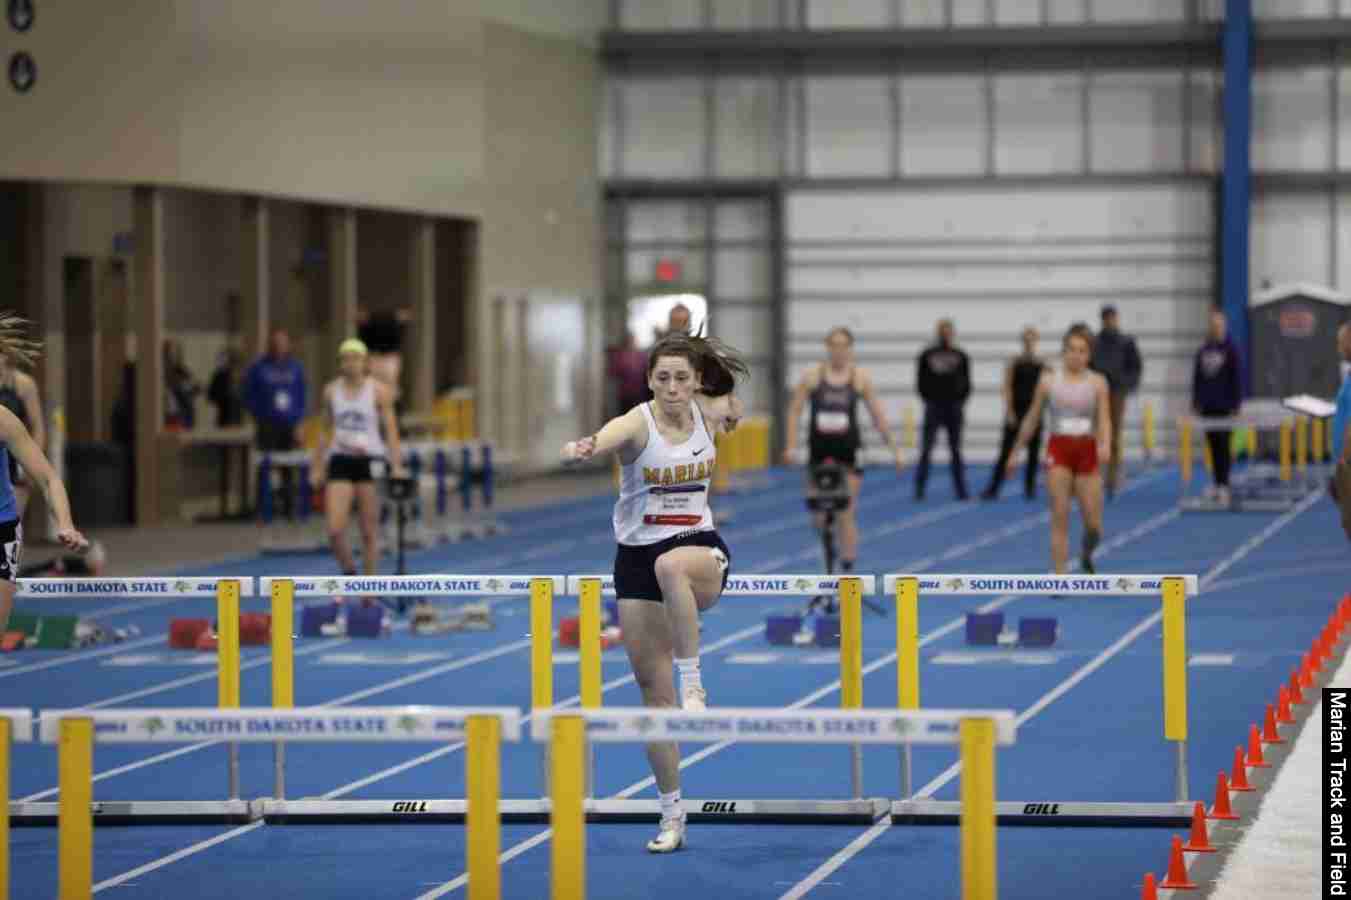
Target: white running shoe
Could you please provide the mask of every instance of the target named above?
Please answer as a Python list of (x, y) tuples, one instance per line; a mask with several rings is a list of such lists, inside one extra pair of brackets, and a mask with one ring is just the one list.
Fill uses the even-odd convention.
[(702, 712), (707, 710), (707, 693), (702, 687), (688, 686), (682, 692), (682, 711)]
[(685, 842), (686, 826), (686, 816), (682, 813), (679, 817), (661, 819), (658, 836), (646, 844), (647, 850), (653, 853), (670, 853), (682, 848)]

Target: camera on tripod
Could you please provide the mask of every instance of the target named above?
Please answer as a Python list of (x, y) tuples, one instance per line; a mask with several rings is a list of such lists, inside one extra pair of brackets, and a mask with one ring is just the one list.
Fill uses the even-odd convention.
[(846, 468), (832, 460), (827, 460), (823, 462), (809, 467), (806, 500), (807, 507), (813, 511), (824, 512), (838, 512), (848, 508), (850, 499)]

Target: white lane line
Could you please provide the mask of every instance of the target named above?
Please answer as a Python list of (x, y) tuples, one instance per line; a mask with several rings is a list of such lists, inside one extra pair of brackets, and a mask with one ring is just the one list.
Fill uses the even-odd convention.
[[(1017, 720), (1019, 727), (1036, 715), (1160, 621), (1163, 612), (1157, 611), (1131, 629), (1113, 644), (1018, 716)], [(849, 861), (889, 828), (891, 824), (889, 819), (883, 819), (825, 862), (782, 896), (779, 900), (798, 900)], [(1275, 520), (1210, 569), (1200, 580), (1203, 588), (1260, 546), (1322, 497), (1315, 493)], [(962, 767), (958, 761), (915, 793), (917, 797), (928, 797), (954, 778)]]
[(166, 637), (155, 635), (120, 643), (102, 649), (87, 652), (75, 651), (57, 658), (23, 665), (0, 672), (0, 679), (49, 669), (93, 659), (128, 650), (166, 642)]

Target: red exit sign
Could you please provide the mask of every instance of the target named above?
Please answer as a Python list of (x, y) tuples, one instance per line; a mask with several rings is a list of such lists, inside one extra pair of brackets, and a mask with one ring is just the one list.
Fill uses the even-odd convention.
[(682, 272), (682, 265), (679, 260), (668, 258), (661, 258), (656, 261), (654, 276), (657, 282), (666, 283), (672, 283), (680, 281)]

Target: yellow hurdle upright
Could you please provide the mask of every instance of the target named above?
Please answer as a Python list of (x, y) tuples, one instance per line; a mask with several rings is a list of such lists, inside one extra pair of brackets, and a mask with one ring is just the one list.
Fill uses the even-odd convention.
[(551, 893), (552, 900), (583, 900), (586, 895), (586, 873), (585, 858), (586, 846), (584, 800), (582, 782), (587, 739), (584, 718), (576, 715), (555, 716), (551, 721), (552, 737), (550, 744), (551, 767), (551, 826), (552, 830)]
[(995, 722), (987, 718), (965, 718), (960, 724), (962, 770), (960, 779), (962, 894), (963, 900), (995, 900), (997, 894), (995, 788), (994, 750), (996, 739)]
[(501, 720), (495, 715), (470, 715), (466, 723), (466, 778), (467, 792), (466, 823), (467, 840), (466, 851), (466, 871), (469, 877), (467, 888), (469, 900), (498, 900), (501, 896), (501, 878), (498, 858), (500, 851), (500, 756)]
[(92, 894), (92, 848), (93, 836), (92, 789), (94, 726), (91, 718), (67, 718), (61, 720), (59, 738), (59, 822), (58, 831), (59, 853), (59, 900), (87, 900)]
[(1189, 485), (1192, 477), (1193, 455), (1192, 428), (1190, 420), (1183, 417), (1179, 422), (1179, 465), (1181, 481), (1185, 485)]

